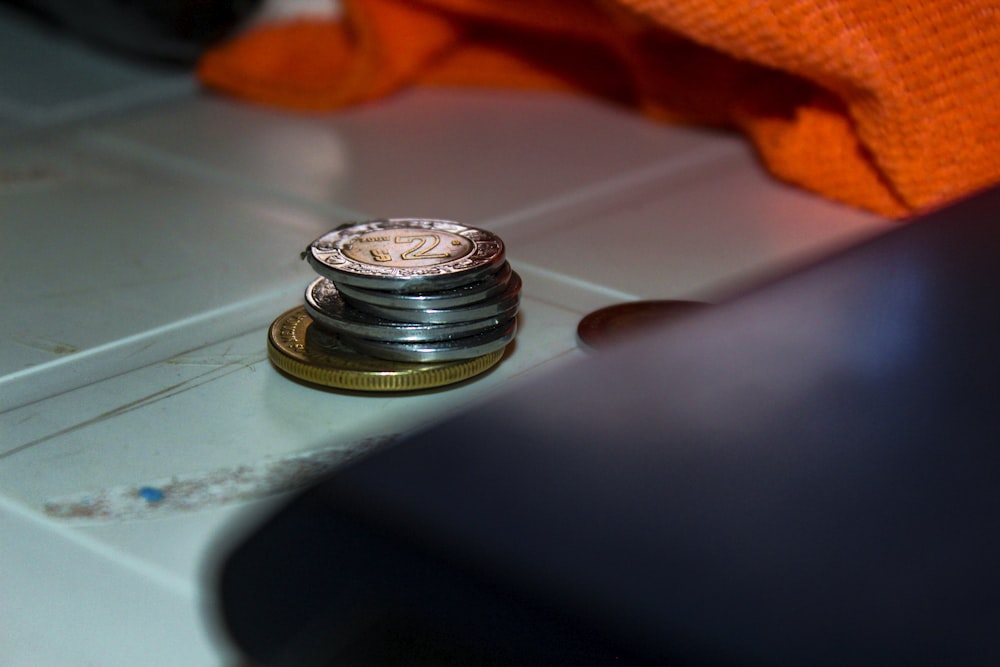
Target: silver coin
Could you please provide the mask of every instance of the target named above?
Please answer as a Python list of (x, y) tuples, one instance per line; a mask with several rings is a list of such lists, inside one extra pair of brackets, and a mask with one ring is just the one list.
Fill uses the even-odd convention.
[(308, 286), (305, 296), (305, 309), (318, 327), (334, 333), (390, 342), (415, 342), (438, 341), (473, 335), (497, 326), (509, 318), (495, 316), (473, 321), (441, 324), (426, 324), (392, 321), (362, 312), (348, 305), (340, 296), (333, 282), (324, 278), (318, 278)]
[(454, 308), (430, 308), (423, 310), (401, 309), (353, 301), (342, 294), (347, 303), (358, 310), (392, 321), (432, 324), (441, 324), (465, 322), (490, 318), (508, 319), (517, 313), (521, 284), (520, 278), (515, 272), (513, 278), (509, 281), (505, 292), (476, 304)]
[(427, 292), (399, 292), (361, 288), (346, 284), (341, 281), (335, 281), (339, 291), (347, 302), (356, 306), (367, 304), (397, 309), (419, 310), (456, 308), (481, 302), (504, 292), (513, 272), (509, 264), (505, 261), (498, 271), (484, 279), (458, 287)]
[(451, 361), (478, 357), (504, 348), (515, 338), (517, 327), (516, 317), (487, 331), (471, 336), (436, 342), (403, 342), (399, 343), (371, 340), (350, 336), (342, 336), (342, 341), (357, 350), (370, 356), (388, 360), (421, 363)]
[(456, 287), (483, 279), (493, 273), (503, 264), (505, 252), (502, 240), (492, 233), (445, 220), (396, 218), (376, 220), (344, 225), (318, 238), (307, 248), (305, 256), (317, 273), (338, 283), (364, 288), (408, 292), (423, 292)]

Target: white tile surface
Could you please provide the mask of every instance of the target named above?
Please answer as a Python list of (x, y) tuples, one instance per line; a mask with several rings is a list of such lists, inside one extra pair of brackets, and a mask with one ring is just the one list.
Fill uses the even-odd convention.
[(570, 205), (517, 225), (501, 227), (516, 259), (526, 266), (533, 266), (640, 298), (717, 299), (743, 287), (746, 283), (882, 231), (890, 224), (873, 215), (839, 205), (772, 181), (759, 168), (746, 147), (739, 150), (727, 150), (678, 172), (599, 199)]
[(152, 149), (184, 164), (195, 164), (321, 203), (345, 207), (371, 217), (394, 216), (437, 217), (475, 223), (558, 198), (644, 168), (701, 150), (717, 136), (710, 132), (652, 124), (616, 108), (561, 96), (492, 91), (419, 90), (401, 93), (386, 104), (375, 104), (328, 115), (284, 115), (213, 99), (186, 101), (137, 116), (102, 132), (107, 141), (135, 150)]
[(36, 665), (159, 665), (165, 667), (180, 665), (220, 665), (227, 662), (226, 651), (207, 621), (198, 587), (189, 579), (176, 577), (76, 530), (45, 521), (0, 496), (0, 564), (0, 623), (3, 639), (0, 643), (0, 664), (13, 667)]
[[(0, 664), (226, 665), (203, 610), (219, 540), (280, 493), (351, 456), (515, 385), (522, 378), (579, 357), (574, 330), (582, 314), (611, 302), (637, 298), (717, 298), (751, 280), (883, 229), (889, 223), (774, 182), (764, 175), (741, 139), (709, 131), (658, 125), (601, 103), (553, 95), (492, 91), (422, 90), (339, 113), (296, 116), (194, 93), (189, 76), (112, 58), (56, 36), (0, 7), (0, 56), (17, 67), (0, 68), (0, 296), (4, 307), (0, 328), (0, 626), (12, 641), (0, 642)], [(305, 244), (344, 218), (382, 215), (445, 217), (493, 229), (506, 240), (510, 259), (525, 280), (520, 335), (507, 360), (479, 380), (413, 396), (368, 396), (315, 390), (282, 377), (265, 360), (265, 327), (283, 310), (297, 304), (312, 272), (296, 257)], [(165, 492), (162, 502), (142, 498), (143, 486)]]
[(4, 209), (4, 233), (11, 242), (0, 245), (0, 258), (6, 278), (0, 286), (3, 303), (17, 316), (0, 319), (0, 408), (20, 404), (168, 356), (269, 321), (269, 312), (261, 313), (261, 303), (272, 308), (275, 298), (299, 290), (312, 273), (297, 256), (303, 246), (331, 225), (328, 218), (248, 193), (216, 187), (189, 176), (152, 169), (143, 163), (87, 153), (73, 135), (59, 135), (56, 140), (10, 143), (0, 156), (0, 170), (24, 175), (21, 182), (0, 186), (0, 201)]

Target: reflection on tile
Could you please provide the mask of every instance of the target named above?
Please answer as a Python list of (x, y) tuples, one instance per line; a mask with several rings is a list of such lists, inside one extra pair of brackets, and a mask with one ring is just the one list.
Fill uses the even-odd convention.
[(642, 298), (714, 298), (740, 288), (742, 284), (824, 254), (884, 230), (890, 223), (872, 214), (844, 207), (770, 180), (756, 164), (747, 150), (700, 164), (660, 181), (652, 182), (583, 207), (568, 207), (537, 221), (528, 221), (505, 232), (514, 259), (563, 276), (568, 281), (581, 281)]
[(347, 144), (335, 125), (312, 116), (302, 116), (222, 99), (200, 97), (173, 103), (99, 127), (88, 134), (89, 143), (99, 149), (139, 159), (194, 176), (213, 179), (273, 196), (297, 197), (304, 203), (331, 205), (343, 216), (352, 216), (356, 213), (337, 206), (338, 202), (348, 201), (353, 167)]
[(182, 102), (100, 130), (108, 141), (126, 142), (220, 171), (324, 204), (335, 204), (369, 217), (432, 217), (452, 219), (473, 224), (578, 191), (667, 160), (680, 160), (718, 142), (731, 143), (733, 139), (710, 132), (655, 124), (618, 109), (563, 95), (464, 90), (415, 90), (369, 105), (315, 117), (275, 112), (204, 99)]

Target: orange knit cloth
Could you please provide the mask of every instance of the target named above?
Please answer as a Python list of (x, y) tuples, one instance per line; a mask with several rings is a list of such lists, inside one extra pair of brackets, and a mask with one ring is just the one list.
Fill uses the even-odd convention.
[(487, 85), (575, 91), (613, 99), (658, 120), (704, 123), (737, 128), (747, 134), (772, 174), (827, 196), (893, 217), (941, 203), (1000, 180), (1000, 3), (986, 0), (909, 0), (905, 3), (870, 0), (344, 0), (342, 18), (263, 25), (207, 53), (198, 71), (205, 84), (244, 98), (300, 110), (326, 110), (377, 98), (412, 84)]

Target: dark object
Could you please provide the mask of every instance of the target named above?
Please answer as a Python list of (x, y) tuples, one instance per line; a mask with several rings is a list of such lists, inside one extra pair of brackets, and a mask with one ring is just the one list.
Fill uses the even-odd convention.
[(260, 4), (260, 0), (15, 0), (14, 4), (28, 9), (81, 36), (98, 44), (136, 55), (186, 63), (192, 62), (211, 44), (222, 38), (252, 14)]
[(615, 344), (626, 342), (635, 336), (654, 326), (661, 326), (702, 309), (708, 305), (702, 302), (679, 300), (642, 300), (610, 305), (587, 314), (578, 324), (577, 335), (579, 341), (585, 349), (600, 349)]
[(297, 497), (228, 555), (219, 580), (220, 610), (233, 641), (263, 665), (312, 665), (339, 658), (346, 664), (440, 662), (514, 664), (730, 664), (735, 665), (1000, 664), (1000, 354), (1000, 191), (994, 190), (918, 220), (853, 249), (536, 382), (355, 463)]

